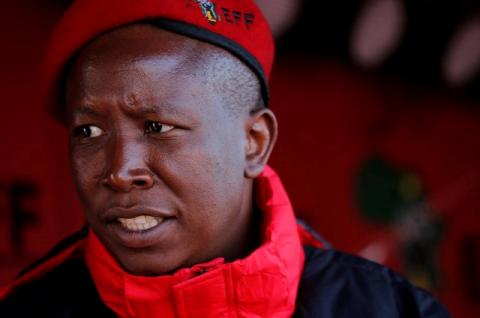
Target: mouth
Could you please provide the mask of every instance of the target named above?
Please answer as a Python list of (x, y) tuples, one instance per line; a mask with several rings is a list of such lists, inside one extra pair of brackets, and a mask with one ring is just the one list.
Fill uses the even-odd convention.
[(174, 225), (175, 215), (166, 211), (142, 207), (125, 208), (117, 207), (106, 211), (103, 218), (107, 225), (107, 230), (114, 239), (122, 245), (129, 248), (145, 248), (157, 244), (158, 242), (167, 240), (173, 234), (175, 229)]
[(141, 215), (136, 217), (130, 218), (118, 218), (117, 220), (123, 228), (129, 231), (136, 232), (140, 232), (149, 230), (157, 226), (165, 220), (161, 217), (155, 217), (148, 215)]

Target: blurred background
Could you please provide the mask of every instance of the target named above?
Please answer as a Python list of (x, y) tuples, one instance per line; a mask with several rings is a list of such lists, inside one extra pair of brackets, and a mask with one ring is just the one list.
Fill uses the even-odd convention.
[[(280, 136), (271, 164), (282, 177), (298, 214), (338, 249), (359, 255), (387, 265), (403, 273), (415, 284), (431, 291), (446, 305), (455, 317), (480, 317), (480, 2), (473, 0), (352, 0), (334, 1), (294, 0), (257, 0), (270, 22), (278, 43), (277, 59), (272, 79), (272, 106), (280, 121)], [(0, 110), (0, 286), (7, 284), (21, 268), (41, 256), (61, 239), (81, 227), (84, 221), (69, 174), (65, 130), (45, 114), (35, 97), (38, 85), (35, 75), (49, 32), (70, 1), (64, 0), (25, 0), (0, 3), (1, 69), (0, 88), (2, 104)]]

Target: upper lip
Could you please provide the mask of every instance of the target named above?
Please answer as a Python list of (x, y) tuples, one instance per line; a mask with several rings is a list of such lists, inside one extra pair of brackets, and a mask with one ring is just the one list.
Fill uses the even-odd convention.
[(155, 217), (166, 218), (171, 218), (175, 216), (173, 213), (165, 210), (154, 208), (142, 206), (135, 206), (126, 208), (117, 206), (118, 207), (113, 207), (106, 210), (102, 217), (105, 221), (110, 222), (116, 221), (120, 218), (134, 218), (139, 216), (144, 215)]

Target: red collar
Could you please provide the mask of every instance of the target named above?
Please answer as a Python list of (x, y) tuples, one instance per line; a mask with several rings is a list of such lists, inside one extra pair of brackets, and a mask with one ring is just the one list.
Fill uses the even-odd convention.
[(124, 272), (94, 234), (90, 231), (86, 248), (86, 261), (102, 299), (119, 317), (290, 317), (294, 309), (298, 285), (304, 262), (303, 250), (299, 238), (295, 219), (291, 205), (279, 178), (272, 169), (267, 167), (262, 175), (256, 179), (255, 186), (257, 205), (264, 213), (263, 242), (261, 246), (246, 258), (229, 263), (224, 263), (223, 259), (218, 259), (186, 269), (182, 269), (171, 275), (152, 277), (135, 276)]

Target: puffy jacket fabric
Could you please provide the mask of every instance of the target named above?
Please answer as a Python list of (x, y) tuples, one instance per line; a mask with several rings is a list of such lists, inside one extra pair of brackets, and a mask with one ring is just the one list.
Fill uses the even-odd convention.
[[(406, 317), (404, 318), (430, 317), (441, 318), (449, 316), (443, 307), (427, 293), (412, 286), (400, 276), (379, 265), (333, 250), (324, 250), (305, 246), (306, 261), (304, 273), (301, 279), (296, 308), (293, 317), (344, 318), (365, 317), (374, 318), (378, 317), (389, 318)], [(41, 278), (23, 286), (0, 302), (0, 317), (10, 318), (17, 317), (56, 317), (69, 318), (100, 317), (107, 318), (116, 316), (101, 300), (84, 261), (80, 258), (72, 258)]]
[(450, 317), (447, 311), (427, 292), (413, 286), (402, 276), (393, 272), (385, 267), (358, 257), (336, 251), (332, 249), (326, 250), (305, 246), (306, 261), (304, 271), (301, 279), (294, 317), (343, 318), (359, 317), (378, 318), (382, 317), (395, 318), (427, 318), (444, 318)]

